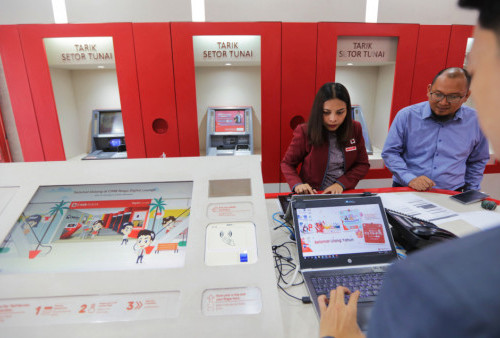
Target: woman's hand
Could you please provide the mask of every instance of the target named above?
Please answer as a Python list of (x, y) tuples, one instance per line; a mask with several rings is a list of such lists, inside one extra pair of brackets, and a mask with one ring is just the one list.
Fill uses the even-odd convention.
[(306, 184), (300, 184), (296, 186), (295, 187), (294, 189), (295, 193), (300, 194), (315, 194), (317, 193), (316, 189), (313, 189), (309, 184), (305, 183)]
[(338, 183), (334, 183), (323, 191), (323, 194), (341, 194), (343, 191), (344, 190), (342, 186)]

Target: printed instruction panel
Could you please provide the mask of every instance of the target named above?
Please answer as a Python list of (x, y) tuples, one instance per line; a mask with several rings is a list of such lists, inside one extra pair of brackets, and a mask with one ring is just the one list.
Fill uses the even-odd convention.
[(166, 292), (145, 293), (89, 296), (76, 296), (4, 300), (0, 300), (0, 326), (34, 326), (60, 324), (73, 324), (80, 323), (130, 321), (175, 318), (179, 313), (179, 307), (180, 292), (176, 291)]

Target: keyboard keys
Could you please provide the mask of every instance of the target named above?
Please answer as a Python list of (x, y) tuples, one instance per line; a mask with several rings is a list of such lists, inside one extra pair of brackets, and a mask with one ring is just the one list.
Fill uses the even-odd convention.
[[(373, 273), (346, 275), (341, 275), (314, 277), (310, 279), (318, 295), (324, 294), (329, 297), (330, 290), (334, 289), (340, 285), (348, 288), (353, 292), (359, 289), (360, 293), (360, 301), (370, 301), (374, 299), (374, 297), (378, 295), (383, 279), (384, 273)], [(349, 296), (346, 296), (346, 301), (348, 300)]]

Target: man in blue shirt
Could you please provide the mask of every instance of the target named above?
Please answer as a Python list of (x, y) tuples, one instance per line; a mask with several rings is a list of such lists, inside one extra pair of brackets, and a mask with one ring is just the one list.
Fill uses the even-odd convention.
[[(500, 226), (470, 236), (435, 245), (411, 255), (404, 261), (396, 263), (389, 268), (384, 283), (373, 310), (368, 330), (368, 337), (500, 337), (500, 293), (497, 288), (500, 283), (500, 268), (497, 260), (500, 255)], [(473, 94), (482, 127), (492, 144), (496, 157), (500, 159), (500, 115), (498, 111), (498, 103), (500, 99), (500, 0), (459, 0), (460, 5), (480, 9), (479, 24), (475, 30), (469, 65), (473, 78), (472, 84)], [(351, 338), (365, 337), (356, 322), (358, 291), (353, 292), (347, 304), (344, 300), (344, 294), (352, 292), (346, 288), (341, 286), (331, 292), (329, 304), (323, 294), (319, 299), (321, 313), (320, 328), (320, 337)]]
[(475, 110), (462, 104), (466, 102), (470, 94), (470, 76), (463, 68), (449, 68), (439, 72), (427, 89), (428, 101), (416, 104), (405, 108), (398, 112), (391, 126), (382, 154), (385, 164), (393, 174), (394, 186), (408, 186), (419, 191), (426, 191), (433, 187), (443, 189), (463, 191), (473, 189), (479, 189), (485, 166), (489, 158), (488, 142), (480, 129)]

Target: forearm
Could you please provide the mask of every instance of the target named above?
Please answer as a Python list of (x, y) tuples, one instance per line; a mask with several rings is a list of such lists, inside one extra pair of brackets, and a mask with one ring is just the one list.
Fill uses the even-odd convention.
[(467, 163), (466, 171), (465, 176), (465, 185), (467, 189), (471, 189), (478, 190), (480, 189), (480, 184), (482, 180), (485, 167), (488, 161), (486, 158), (485, 160), (473, 162), (474, 163)]
[(401, 184), (406, 185), (415, 178), (418, 177), (410, 171), (407, 167), (406, 163), (403, 159), (399, 153), (392, 152), (390, 151), (384, 150), (382, 156), (385, 165)]

